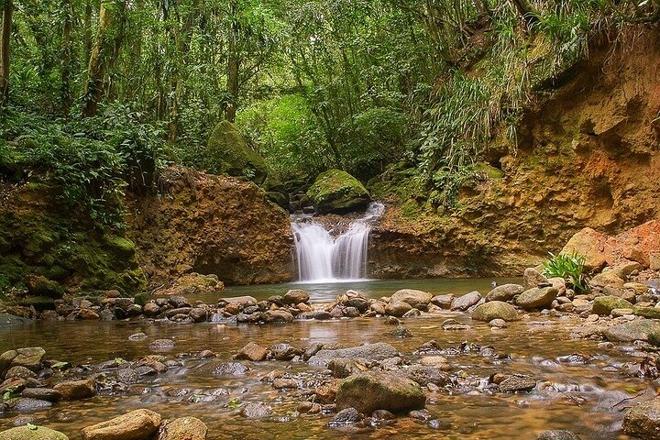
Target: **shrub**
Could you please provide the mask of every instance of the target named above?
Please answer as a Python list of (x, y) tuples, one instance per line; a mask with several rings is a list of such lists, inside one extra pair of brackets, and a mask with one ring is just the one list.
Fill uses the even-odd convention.
[(548, 277), (561, 277), (568, 281), (577, 292), (584, 291), (588, 288), (585, 277), (583, 273), (584, 269), (585, 257), (575, 253), (567, 254), (561, 254), (555, 255), (550, 252), (550, 258), (543, 265), (544, 269), (543, 274)]

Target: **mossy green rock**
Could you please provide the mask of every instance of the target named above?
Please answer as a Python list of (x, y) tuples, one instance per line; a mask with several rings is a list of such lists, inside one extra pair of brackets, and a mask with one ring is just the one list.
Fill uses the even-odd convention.
[(135, 243), (130, 240), (126, 238), (114, 235), (105, 236), (105, 241), (108, 247), (109, 251), (119, 257), (130, 258), (135, 255), (136, 251)]
[(610, 314), (612, 310), (617, 309), (632, 309), (633, 305), (629, 302), (619, 297), (615, 296), (608, 295), (595, 298), (593, 303), (592, 312), (602, 316), (606, 316)]
[(323, 213), (330, 212), (342, 213), (357, 209), (366, 206), (371, 199), (370, 195), (364, 186), (354, 177), (344, 171), (336, 169), (331, 169), (319, 175), (312, 186), (308, 189), (307, 194), (319, 211)]
[(45, 427), (32, 425), (28, 425), (24, 426), (18, 427), (1, 432), (0, 433), (0, 440), (68, 440), (68, 437), (62, 433)]
[(635, 320), (612, 326), (608, 328), (604, 331), (604, 335), (608, 341), (615, 342), (632, 342), (637, 340), (648, 341), (655, 345), (660, 345), (660, 321), (640, 318)]
[(518, 313), (512, 305), (501, 301), (491, 301), (480, 305), (476, 308), (472, 316), (472, 319), (480, 321), (490, 322), (494, 319), (501, 319), (505, 321), (515, 321), (519, 319)]
[(225, 173), (236, 176), (242, 175), (253, 178), (257, 183), (261, 183), (267, 178), (267, 167), (262, 157), (256, 152), (250, 148), (247, 142), (235, 125), (230, 122), (225, 120), (217, 124), (210, 135), (207, 146), (208, 148), (208, 156), (207, 158), (209, 171)]
[(359, 373), (344, 379), (340, 384), (336, 398), (337, 409), (354, 408), (363, 413), (369, 414), (378, 409), (383, 409), (394, 412), (401, 412), (424, 408), (425, 404), (425, 395), (418, 383), (408, 378), (386, 373)]
[(633, 313), (638, 316), (640, 316), (651, 319), (660, 319), (660, 308), (652, 307), (642, 307), (634, 306), (633, 309)]

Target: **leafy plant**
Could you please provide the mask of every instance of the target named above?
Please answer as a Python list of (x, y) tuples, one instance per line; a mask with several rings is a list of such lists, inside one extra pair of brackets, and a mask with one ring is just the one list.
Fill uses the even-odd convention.
[(578, 293), (587, 289), (587, 283), (584, 274), (584, 269), (585, 257), (576, 253), (566, 254), (557, 254), (549, 253), (550, 257), (543, 265), (544, 269), (543, 274), (548, 277), (559, 277), (563, 278), (569, 282)]

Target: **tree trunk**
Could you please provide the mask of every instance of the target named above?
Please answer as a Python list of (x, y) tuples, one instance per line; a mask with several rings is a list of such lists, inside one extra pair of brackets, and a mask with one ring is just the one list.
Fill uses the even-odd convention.
[(2, 30), (0, 38), (0, 103), (3, 103), (7, 101), (9, 97), (9, 84), (10, 62), (10, 43), (13, 7), (12, 0), (5, 0), (4, 3), (2, 19)]
[(238, 12), (238, 4), (237, 0), (231, 0), (229, 13), (232, 18), (229, 34), (227, 66), (227, 84), (228, 102), (225, 111), (225, 119), (231, 122), (235, 122), (237, 108), (238, 104), (239, 86), (240, 57), (238, 51), (239, 25), (236, 19)]
[(62, 55), (61, 78), (61, 89), (62, 113), (66, 116), (68, 114), (73, 101), (70, 83), (71, 73), (71, 65), (73, 48), (72, 46), (71, 35), (73, 23), (73, 9), (69, 0), (63, 0), (64, 18), (62, 40)]
[(105, 91), (106, 85), (105, 76), (109, 66), (113, 65), (119, 51), (123, 34), (123, 26), (125, 1), (115, 1), (114, 7), (109, 8), (105, 5), (111, 1), (106, 0), (101, 3), (99, 14), (99, 25), (94, 45), (90, 54), (87, 85), (83, 99), (83, 116), (93, 116), (97, 113), (100, 100)]

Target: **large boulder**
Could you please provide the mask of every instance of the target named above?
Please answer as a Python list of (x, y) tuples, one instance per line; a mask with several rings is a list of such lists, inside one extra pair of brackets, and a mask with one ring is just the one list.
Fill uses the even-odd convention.
[(194, 417), (183, 417), (164, 423), (159, 433), (158, 440), (205, 440), (207, 435), (208, 428), (202, 421)]
[(623, 425), (623, 431), (627, 434), (640, 439), (648, 440), (660, 438), (660, 398), (657, 397), (651, 401), (637, 405), (629, 409), (625, 415)]
[(30, 425), (13, 428), (2, 432), (0, 432), (0, 440), (68, 440), (68, 437), (62, 433), (45, 427)]
[(307, 303), (310, 299), (310, 295), (307, 291), (299, 289), (294, 289), (288, 291), (284, 296), (282, 300), (284, 304), (295, 305), (302, 303)]
[(660, 322), (656, 320), (642, 319), (635, 319), (637, 320), (627, 322), (609, 327), (604, 331), (604, 335), (608, 341), (617, 342), (632, 342), (637, 340), (650, 341), (657, 344), (660, 339)]
[(385, 313), (392, 316), (401, 317), (405, 315), (408, 312), (414, 308), (411, 305), (405, 302), (397, 301), (391, 301), (385, 306)]
[(402, 289), (394, 293), (389, 301), (404, 302), (408, 304), (413, 308), (416, 308), (422, 310), (426, 310), (427, 306), (433, 297), (434, 296), (430, 293), (418, 290), (408, 289)]
[(622, 289), (625, 283), (625, 282), (617, 272), (612, 270), (608, 270), (610, 271), (605, 271), (594, 276), (589, 282), (591, 287), (608, 287), (613, 288)]
[(354, 177), (344, 171), (336, 169), (331, 169), (319, 175), (316, 179), (312, 186), (308, 189), (307, 194), (314, 204), (319, 212), (325, 213), (330, 212), (340, 213), (347, 212), (364, 207), (368, 204), (371, 198), (365, 187)]
[(336, 399), (337, 409), (354, 408), (363, 413), (369, 414), (378, 409), (383, 409), (394, 412), (400, 412), (424, 408), (425, 404), (425, 395), (419, 384), (411, 379), (391, 374), (381, 373), (359, 373), (344, 379), (340, 384)]
[(525, 310), (533, 310), (546, 308), (550, 308), (558, 293), (558, 289), (551, 287), (545, 287), (543, 288), (533, 288), (526, 291), (519, 295), (516, 300), (517, 305)]
[(475, 309), (472, 315), (472, 319), (480, 321), (490, 322), (494, 319), (501, 319), (505, 321), (515, 321), (519, 319), (516, 309), (510, 304), (500, 301), (491, 301), (480, 305)]
[(86, 427), (81, 430), (83, 440), (141, 440), (150, 439), (158, 430), (161, 420), (161, 416), (155, 412), (145, 409), (139, 409), (101, 423)]
[(536, 287), (540, 284), (544, 284), (548, 282), (547, 278), (538, 270), (535, 268), (525, 268), (523, 276), (526, 288), (532, 288)]
[(230, 122), (225, 120), (217, 124), (211, 133), (207, 145), (207, 153), (203, 159), (202, 165), (214, 174), (223, 173), (236, 176), (246, 176), (252, 178), (258, 183), (262, 183), (267, 178), (267, 167), (262, 157), (250, 147), (235, 125)]
[(525, 290), (523, 286), (516, 284), (503, 284), (492, 289), (486, 296), (486, 301), (505, 301), (503, 302), (511, 301), (515, 296), (520, 294)]
[(615, 296), (608, 295), (606, 296), (602, 296), (595, 298), (592, 308), (592, 312), (599, 315), (606, 316), (610, 314), (612, 310), (617, 309), (632, 309), (633, 305), (629, 302), (622, 298)]
[(562, 250), (561, 254), (577, 254), (584, 257), (585, 261), (584, 265), (586, 270), (595, 270), (602, 269), (607, 263), (607, 256), (604, 250), (608, 237), (607, 235), (599, 232), (591, 228), (584, 228), (571, 237)]

